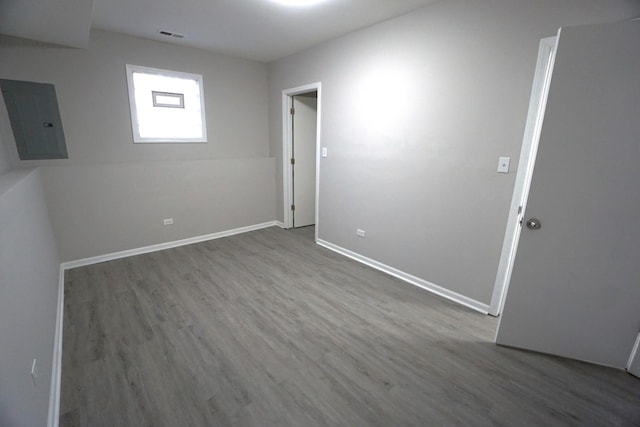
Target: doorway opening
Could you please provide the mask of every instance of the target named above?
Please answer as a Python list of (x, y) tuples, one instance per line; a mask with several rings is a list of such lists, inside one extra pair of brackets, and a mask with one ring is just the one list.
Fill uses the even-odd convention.
[(288, 229), (307, 227), (313, 228), (314, 240), (318, 240), (319, 192), (320, 154), (319, 156), (320, 139), (321, 86), (319, 82), (283, 91), (283, 175), (284, 227)]

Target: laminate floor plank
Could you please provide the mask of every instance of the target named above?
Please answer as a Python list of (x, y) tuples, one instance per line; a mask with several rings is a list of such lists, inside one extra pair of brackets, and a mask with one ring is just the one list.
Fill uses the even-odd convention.
[(314, 227), (286, 231), (275, 227), (215, 240), (66, 271), (60, 426), (363, 426), (640, 426), (640, 381), (618, 370), (493, 345), (496, 321), (313, 244)]

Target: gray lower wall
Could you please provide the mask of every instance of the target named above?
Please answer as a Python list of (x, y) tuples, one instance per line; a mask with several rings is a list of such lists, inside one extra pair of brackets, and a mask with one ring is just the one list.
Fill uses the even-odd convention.
[[(248, 159), (195, 160), (64, 166), (47, 166), (41, 168), (52, 224), (58, 236), (60, 255), (64, 262), (162, 243), (274, 220), (274, 160), (269, 158)], [(174, 225), (163, 226), (163, 218), (173, 218)]]
[[(0, 77), (55, 84), (70, 159), (43, 161), (19, 161), (14, 145), (8, 144), (11, 165), (41, 167), (52, 225), (63, 262), (81, 259), (275, 220), (275, 161), (269, 156), (266, 65), (201, 50), (104, 32), (96, 31), (91, 34), (89, 49), (70, 49), (0, 36)], [(208, 142), (204, 144), (133, 144), (125, 68), (126, 63), (201, 74), (204, 80)], [(174, 218), (174, 226), (162, 226), (163, 218)]]
[[(39, 173), (35, 170), (18, 170), (0, 175), (0, 423), (3, 427), (44, 426), (47, 421), (54, 344), (59, 276), (59, 260), (53, 234), (48, 217)], [(33, 358), (36, 358), (39, 373), (35, 387), (30, 375)]]
[[(319, 237), (330, 242), (416, 276), (483, 303), (490, 304), (512, 192), (540, 38), (555, 35), (560, 26), (619, 20), (639, 15), (638, 2), (625, 0), (446, 0), (407, 15), (334, 40), (269, 65), (270, 133), (271, 152), (276, 156), (277, 219), (283, 220), (282, 165), (282, 90), (320, 81), (322, 85), (322, 145), (328, 147), (329, 157), (321, 159)], [(511, 171), (509, 175), (495, 173), (499, 156), (511, 156)], [(356, 227), (366, 230), (366, 239), (356, 237)]]

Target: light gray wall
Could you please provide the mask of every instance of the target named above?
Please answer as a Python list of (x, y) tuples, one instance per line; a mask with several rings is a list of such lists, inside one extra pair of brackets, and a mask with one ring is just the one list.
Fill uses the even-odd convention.
[[(322, 81), (322, 145), (328, 147), (329, 157), (321, 160), (319, 238), (323, 239), (489, 305), (496, 274), (527, 111), (539, 39), (556, 34), (559, 26), (617, 20), (638, 15), (640, 7), (637, 1), (586, 0), (448, 0), (335, 40), (269, 65), (270, 138), (271, 152), (276, 158), (277, 219), (282, 219), (282, 90), (318, 81)], [(511, 156), (511, 174), (496, 174), (498, 156)], [(366, 230), (366, 239), (356, 237), (356, 227)]]
[[(39, 173), (32, 169), (14, 169), (11, 154), (15, 147), (4, 102), (0, 95), (0, 426), (46, 425), (51, 377), (59, 275), (59, 260), (55, 242), (48, 217)], [(32, 383), (30, 375), (33, 358), (36, 358), (39, 374), (36, 387)]]
[[(53, 234), (48, 218), (39, 173), (35, 170), (13, 170), (0, 176), (0, 425), (5, 427), (18, 426), (46, 426), (49, 398), (57, 304), (59, 261)], [(30, 373), (34, 357), (38, 362), (37, 386), (33, 385)]]
[[(70, 159), (62, 160), (20, 162), (14, 156), (13, 161), (22, 166), (44, 166), (45, 190), (53, 226), (63, 262), (270, 221), (275, 218), (274, 160), (269, 157), (266, 65), (189, 48), (103, 32), (92, 32), (89, 50), (71, 49), (34, 43), (6, 37), (0, 38), (0, 78), (29, 80), (55, 84)], [(208, 135), (208, 144), (133, 144), (125, 70), (126, 63), (203, 74)], [(162, 218), (174, 218), (174, 226), (162, 226)]]

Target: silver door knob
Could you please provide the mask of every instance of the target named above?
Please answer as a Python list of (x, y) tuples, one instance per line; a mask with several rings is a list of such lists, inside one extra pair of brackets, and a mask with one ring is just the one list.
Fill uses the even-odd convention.
[(541, 227), (541, 222), (540, 220), (535, 218), (530, 218), (526, 223), (527, 228), (531, 230), (539, 230)]

